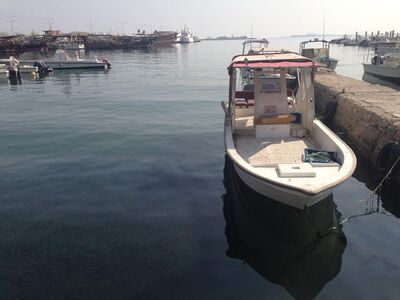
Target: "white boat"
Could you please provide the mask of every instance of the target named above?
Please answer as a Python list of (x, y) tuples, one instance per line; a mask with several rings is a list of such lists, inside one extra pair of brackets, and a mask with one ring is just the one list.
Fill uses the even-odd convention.
[(17, 77), (28, 74), (34, 76), (38, 75), (38, 67), (31, 65), (20, 64), (22, 63), (14, 57), (10, 55), (10, 58), (6, 59), (0, 59), (0, 74), (4, 74), (8, 77), (13, 74)]
[[(228, 69), (230, 77), (229, 103), (222, 102), (225, 113), (224, 135), (225, 139), (225, 151), (232, 161), (241, 180), (258, 193), (294, 207), (301, 209), (314, 204), (328, 196), (333, 188), (347, 179), (353, 174), (356, 166), (356, 157), (351, 149), (319, 120), (315, 119), (314, 102), (314, 75), (316, 63), (295, 53), (280, 50), (274, 52), (270, 50), (268, 54), (240, 55), (234, 57)], [(243, 86), (240, 74), (244, 68), (250, 73), (251, 82)]]
[(330, 42), (323, 39), (321, 40), (317, 38), (313, 40), (304, 41), (300, 43), (299, 54), (303, 56), (311, 59), (320, 63), (325, 67), (334, 71), (338, 63), (337, 59), (330, 57)]
[(83, 43), (79, 43), (74, 41), (70, 41), (66, 42), (63, 42), (59, 44), (59, 49), (70, 50), (85, 50), (85, 45)]
[(371, 58), (371, 63), (363, 63), (364, 72), (370, 74), (377, 76), (383, 77), (387, 79), (396, 81), (400, 81), (400, 48), (380, 48), (375, 51), (375, 56)]
[(175, 42), (178, 43), (184, 44), (185, 43), (194, 43), (195, 41), (193, 35), (186, 26), (185, 26), (183, 30), (179, 33), (178, 34)]
[(8, 68), (6, 64), (2, 63), (0, 63), (0, 80), (2, 79), (4, 79), (2, 80), (7, 79), (8, 75)]
[(248, 39), (250, 40), (245, 40), (242, 45), (243, 45), (242, 52), (243, 55), (248, 54), (262, 54), (269, 50), (268, 49), (269, 41), (266, 39)]
[[(96, 58), (94, 59), (80, 59), (78, 52), (75, 53), (75, 57), (71, 58), (66, 51), (60, 49), (56, 51), (56, 52), (54, 57), (50, 59), (46, 59), (42, 60), (47, 67), (54, 69), (110, 69), (111, 65), (108, 61), (104, 59), (100, 60)], [(20, 61), (21, 64), (29, 65), (33, 65), (34, 61), (30, 60), (31, 61)]]
[(85, 46), (83, 42), (79, 42), (76, 37), (75, 39), (72, 38), (70, 39), (66, 37), (57, 37), (55, 41), (48, 43), (48, 48), (54, 50), (58, 49), (67, 50), (85, 50)]
[(37, 76), (38, 74), (38, 67), (30, 65), (19, 65), (19, 67), (18, 68), (21, 75), (25, 74), (29, 74), (33, 76)]

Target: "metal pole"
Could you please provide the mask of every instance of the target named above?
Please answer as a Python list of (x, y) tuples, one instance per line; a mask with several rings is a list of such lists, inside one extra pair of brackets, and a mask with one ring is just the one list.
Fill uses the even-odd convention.
[(126, 22), (128, 21), (122, 21), (124, 22), (120, 22), (122, 30), (122, 35), (124, 35), (124, 24), (128, 23)]
[(52, 30), (52, 26), (54, 19), (52, 18), (45, 18), (42, 20), (45, 20), (48, 26), (50, 32)]
[(14, 29), (13, 24), (15, 21), (16, 15), (12, 15), (14, 16), (5, 16), (8, 18), (10, 25), (11, 30), (11, 34), (14, 35)]

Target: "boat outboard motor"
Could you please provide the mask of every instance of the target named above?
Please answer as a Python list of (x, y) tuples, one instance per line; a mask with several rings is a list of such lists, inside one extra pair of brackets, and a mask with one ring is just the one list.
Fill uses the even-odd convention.
[(106, 64), (106, 68), (105, 66), (106, 69), (111, 69), (112, 68), (111, 65), (106, 59), (102, 59), (102, 62)]
[(53, 71), (53, 69), (48, 67), (42, 60), (35, 60), (33, 64), (34, 67), (38, 67), (38, 70), (39, 74), (44, 75), (49, 73)]

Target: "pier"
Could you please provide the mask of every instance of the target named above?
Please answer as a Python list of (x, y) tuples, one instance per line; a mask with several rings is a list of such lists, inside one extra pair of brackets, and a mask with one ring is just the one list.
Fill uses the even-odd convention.
[(321, 73), (316, 75), (315, 81), (315, 89), (316, 109), (321, 112), (325, 111), (329, 102), (337, 102), (337, 110), (333, 121), (336, 126), (343, 129), (350, 144), (355, 143), (357, 152), (374, 164), (382, 147), (391, 141), (395, 141), (400, 142), (400, 92), (388, 87), (373, 84), (339, 75), (335, 73)]

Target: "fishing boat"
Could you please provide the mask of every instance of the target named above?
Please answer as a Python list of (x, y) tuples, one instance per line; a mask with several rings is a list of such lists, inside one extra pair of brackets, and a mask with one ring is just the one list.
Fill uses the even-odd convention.
[(311, 59), (318, 62), (327, 68), (332, 70), (336, 70), (335, 69), (338, 63), (338, 60), (330, 57), (330, 42), (323, 39), (322, 40), (318, 39), (313, 39), (315, 40), (310, 40), (301, 42), (300, 45), (299, 54), (303, 56)]
[(382, 77), (386, 79), (400, 83), (400, 47), (384, 47), (375, 49), (375, 55), (371, 59), (370, 63), (363, 63), (364, 72), (375, 76)]
[(150, 35), (152, 37), (153, 41), (153, 45), (157, 47), (158, 46), (166, 46), (170, 45), (174, 43), (177, 37), (178, 33), (173, 31), (154, 31), (154, 33)]
[[(92, 59), (84, 59), (80, 58), (79, 53), (76, 51), (74, 57), (69, 56), (65, 50), (59, 49), (56, 52), (54, 57), (47, 59), (41, 61), (48, 67), (55, 70), (58, 69), (111, 69), (111, 64), (105, 59), (100, 60), (96, 58)], [(35, 62), (35, 60), (21, 60), (19, 64), (29, 65), (33, 65)]]
[(247, 39), (249, 40), (245, 40), (242, 45), (243, 45), (242, 52), (243, 55), (248, 54), (254, 54), (259, 53), (257, 54), (262, 54), (268, 50), (269, 41), (266, 39)]
[[(265, 54), (236, 55), (228, 68), (230, 78), (228, 103), (221, 103), (225, 113), (224, 134), (226, 152), (232, 161), (239, 176), (247, 185), (260, 194), (300, 209), (313, 205), (329, 195), (333, 188), (349, 178), (354, 172), (356, 165), (356, 158), (352, 150), (335, 134), (319, 120), (315, 119), (314, 100), (314, 76), (317, 63), (296, 53), (283, 50), (270, 50)], [(249, 73), (251, 81), (243, 82), (240, 74), (244, 68)]]

